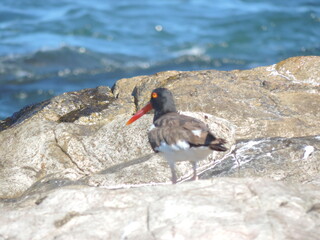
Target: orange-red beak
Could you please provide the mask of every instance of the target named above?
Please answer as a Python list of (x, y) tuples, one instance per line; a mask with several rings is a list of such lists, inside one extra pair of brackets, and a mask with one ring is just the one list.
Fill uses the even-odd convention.
[(130, 118), (126, 124), (127, 125), (131, 124), (132, 123), (141, 117), (146, 113), (152, 110), (153, 108), (150, 102), (148, 104), (138, 111), (135, 115)]

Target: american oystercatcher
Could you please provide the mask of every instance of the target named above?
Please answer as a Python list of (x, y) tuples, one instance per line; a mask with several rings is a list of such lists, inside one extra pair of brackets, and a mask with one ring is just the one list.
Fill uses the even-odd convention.
[(158, 88), (152, 91), (150, 102), (133, 116), (125, 125), (129, 125), (154, 108), (154, 116), (153, 123), (148, 132), (149, 143), (154, 151), (163, 153), (164, 158), (167, 160), (171, 170), (172, 176), (172, 181), (173, 185), (177, 182), (177, 178), (175, 168), (175, 162), (184, 161), (190, 161), (193, 168), (193, 180), (197, 180), (197, 162), (206, 159), (212, 150), (219, 151), (227, 151), (227, 148), (223, 145), (226, 141), (220, 138), (216, 138), (205, 123), (195, 118), (177, 113), (177, 111), (172, 93), (167, 88)]

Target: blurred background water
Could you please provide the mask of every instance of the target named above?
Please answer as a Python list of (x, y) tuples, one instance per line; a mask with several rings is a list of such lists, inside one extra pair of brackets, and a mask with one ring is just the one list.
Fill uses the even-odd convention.
[(320, 0), (294, 0), (290, 1), (268, 0), (158, 0), (89, 0), (48, 0), (44, 1), (34, 0), (0, 0), (0, 119), (4, 119), (26, 105), (44, 100), (64, 92), (103, 85), (111, 86), (120, 78), (154, 73), (167, 70), (190, 70), (213, 69), (222, 70), (243, 69), (272, 64), (289, 57), (303, 55), (320, 55)]

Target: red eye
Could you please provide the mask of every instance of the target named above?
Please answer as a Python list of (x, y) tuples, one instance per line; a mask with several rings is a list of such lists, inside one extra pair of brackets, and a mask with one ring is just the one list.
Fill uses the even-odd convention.
[(151, 95), (152, 98), (157, 98), (158, 96), (159, 95), (155, 92), (154, 91)]

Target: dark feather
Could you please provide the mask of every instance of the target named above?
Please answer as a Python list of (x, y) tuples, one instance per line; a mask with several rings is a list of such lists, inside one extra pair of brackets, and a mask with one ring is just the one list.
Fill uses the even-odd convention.
[[(213, 150), (220, 151), (225, 151), (228, 149), (222, 145), (226, 143), (225, 139), (216, 138), (213, 133), (211, 133), (209, 128), (204, 123), (199, 120), (189, 116), (181, 115), (177, 113), (172, 112), (163, 115), (154, 122), (155, 128), (148, 132), (149, 141), (153, 150), (161, 145), (161, 140), (165, 142), (169, 145), (176, 144), (179, 140), (183, 140), (189, 143), (191, 147), (195, 147), (208, 146)], [(192, 131), (201, 130), (200, 136), (195, 135)]]

